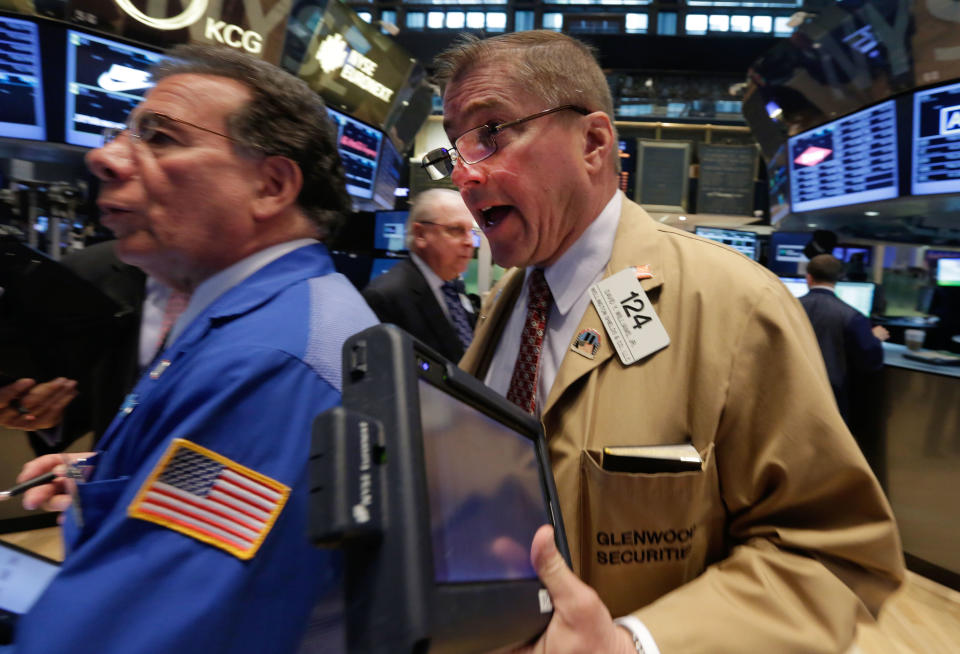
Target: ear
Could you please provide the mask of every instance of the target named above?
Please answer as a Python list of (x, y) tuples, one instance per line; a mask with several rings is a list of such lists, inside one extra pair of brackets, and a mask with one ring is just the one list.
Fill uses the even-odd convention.
[(614, 135), (614, 130), (609, 118), (606, 114), (600, 111), (596, 111), (584, 117), (584, 160), (589, 173), (596, 174), (603, 172), (605, 167), (609, 167), (611, 159), (611, 150), (615, 146)]
[(287, 157), (272, 155), (264, 158), (259, 165), (259, 178), (253, 205), (254, 219), (260, 221), (267, 220), (281, 213), (291, 206), (295, 204), (303, 184), (303, 176), (299, 166)]

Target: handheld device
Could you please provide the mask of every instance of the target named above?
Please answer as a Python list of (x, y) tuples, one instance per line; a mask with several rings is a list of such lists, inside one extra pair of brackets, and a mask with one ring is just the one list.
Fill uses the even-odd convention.
[(537, 637), (548, 624), (553, 607), (529, 560), (530, 544), (539, 525), (553, 524), (558, 548), (569, 564), (569, 554), (542, 429), (538, 421), (395, 326), (379, 324), (348, 339), (343, 350), (343, 407), (319, 415), (314, 426), (311, 465), (312, 500), (311, 527), (315, 543), (343, 548), (345, 563), (346, 642), (349, 654), (370, 653), (466, 654), (522, 644)]
[(12, 640), (14, 627), (18, 616), (27, 612), (59, 570), (59, 563), (7, 542), (0, 541), (0, 644), (9, 644)]

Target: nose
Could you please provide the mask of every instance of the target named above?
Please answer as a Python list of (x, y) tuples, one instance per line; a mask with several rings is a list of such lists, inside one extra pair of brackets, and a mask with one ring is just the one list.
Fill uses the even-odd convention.
[(124, 133), (120, 135), (109, 143), (88, 153), (85, 158), (86, 163), (91, 172), (97, 176), (100, 180), (105, 182), (121, 180), (133, 174), (134, 168), (134, 163), (128, 136)]
[(451, 176), (451, 180), (455, 186), (461, 189), (470, 184), (478, 184), (482, 183), (485, 177), (482, 161), (475, 164), (465, 164), (459, 157), (454, 163), (454, 167)]

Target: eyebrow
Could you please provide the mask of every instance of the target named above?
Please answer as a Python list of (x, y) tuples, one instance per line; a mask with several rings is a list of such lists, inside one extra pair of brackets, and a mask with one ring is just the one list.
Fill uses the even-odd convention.
[[(506, 105), (500, 100), (489, 97), (484, 99), (472, 100), (468, 102), (461, 114), (470, 114), (482, 110), (492, 108), (498, 108)], [(443, 122), (443, 128), (446, 133), (452, 126), (450, 122), (445, 115)]]

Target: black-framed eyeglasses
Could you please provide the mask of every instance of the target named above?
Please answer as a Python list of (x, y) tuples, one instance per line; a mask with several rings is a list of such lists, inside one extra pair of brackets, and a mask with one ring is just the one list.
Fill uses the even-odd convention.
[(421, 165), (428, 173), (433, 180), (440, 180), (452, 174), (455, 161), (458, 159), (467, 164), (475, 164), (492, 156), (498, 149), (496, 135), (506, 129), (559, 111), (572, 110), (583, 115), (591, 113), (586, 109), (577, 105), (567, 104), (532, 114), (525, 117), (504, 123), (491, 122), (468, 130), (455, 139), (453, 149), (439, 148), (430, 151), (421, 159)]
[(478, 238), (481, 232), (476, 228), (467, 228), (461, 225), (446, 225), (427, 220), (418, 220), (416, 223), (436, 226), (441, 228), (450, 238), (462, 240), (469, 235), (473, 241)]
[(121, 128), (107, 128), (103, 130), (104, 145), (111, 143), (122, 133), (126, 132), (130, 137), (135, 138), (150, 146), (159, 146), (178, 141), (171, 128), (171, 122), (184, 125), (225, 138), (235, 143), (240, 143), (236, 139), (226, 134), (162, 113), (147, 110), (130, 114), (125, 127)]

